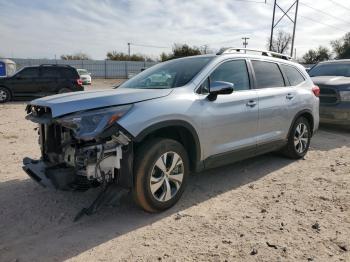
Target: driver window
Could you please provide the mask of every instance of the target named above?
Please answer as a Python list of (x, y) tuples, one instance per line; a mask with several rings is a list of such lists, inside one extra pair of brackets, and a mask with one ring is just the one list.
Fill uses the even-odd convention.
[(17, 77), (26, 78), (31, 78), (38, 77), (39, 73), (39, 72), (38, 68), (26, 68), (24, 69), (17, 74)]
[(210, 76), (210, 82), (218, 81), (222, 81), (229, 82), (233, 84), (234, 84), (234, 89), (235, 91), (242, 90), (246, 90), (250, 89), (249, 74), (248, 76), (247, 66), (245, 60), (235, 60), (233, 61), (229, 61), (222, 64), (217, 68), (214, 71)]

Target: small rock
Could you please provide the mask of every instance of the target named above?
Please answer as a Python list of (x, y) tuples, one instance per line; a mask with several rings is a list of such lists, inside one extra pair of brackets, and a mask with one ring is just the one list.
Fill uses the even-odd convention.
[(230, 244), (233, 242), (230, 240), (222, 240), (222, 243), (225, 244)]
[(287, 252), (287, 248), (285, 247), (283, 247), (282, 250), (283, 252)]
[(306, 259), (309, 261), (314, 261), (314, 259), (310, 257)]
[(248, 187), (251, 189), (254, 189), (254, 184), (250, 184)]
[(251, 252), (250, 251), (250, 255), (256, 255), (258, 252), (258, 250), (254, 248), (253, 248)]
[(245, 234), (240, 234), (240, 237), (243, 237), (244, 235)]
[(312, 225), (312, 229), (314, 229), (318, 231), (320, 231), (320, 226), (318, 222), (317, 222)]
[(261, 213), (266, 213), (268, 211), (265, 209), (261, 209)]

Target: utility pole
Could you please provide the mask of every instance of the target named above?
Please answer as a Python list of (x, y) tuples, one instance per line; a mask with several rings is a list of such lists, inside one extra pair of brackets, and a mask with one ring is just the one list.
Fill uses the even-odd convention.
[(130, 47), (131, 43), (130, 42), (126, 44), (128, 44), (128, 55), (130, 59)]
[(246, 48), (248, 44), (247, 40), (251, 39), (247, 37), (242, 37), (242, 40), (244, 40), (243, 44), (244, 48)]
[[(293, 2), (291, 6), (286, 10), (282, 9), (279, 5), (277, 0), (274, 0), (274, 4), (272, 21), (270, 39), (270, 43), (269, 48), (271, 52), (272, 50), (273, 36), (275, 27), (277, 26), (284, 17), (288, 18), (293, 24), (292, 44), (291, 45), (291, 52), (290, 56), (293, 57), (294, 45), (295, 39), (295, 35), (297, 19), (299, 0), (293, 0)], [(275, 22), (276, 14), (276, 6), (281, 12), (282, 10), (283, 15)], [(294, 19), (291, 18), (288, 13), (292, 10), (293, 8), (295, 13)]]

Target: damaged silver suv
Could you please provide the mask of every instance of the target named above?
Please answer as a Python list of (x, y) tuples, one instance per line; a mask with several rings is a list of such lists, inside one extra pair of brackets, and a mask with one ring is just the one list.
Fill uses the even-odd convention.
[(296, 159), (301, 158), (307, 153), (312, 135), (317, 130), (319, 121), (319, 88), (313, 84), (303, 67), (290, 61), (286, 56), (266, 51), (230, 48), (220, 54), (197, 56), (171, 60), (149, 68), (126, 82), (116, 89), (99, 91), (79, 92), (51, 96), (34, 100), (27, 107), (27, 119), (39, 124), (39, 141), (42, 155), (40, 160), (24, 159), (24, 169), (30, 177), (45, 186), (65, 190), (85, 190), (89, 188), (99, 186), (103, 189), (101, 194), (91, 207), (82, 211), (87, 214), (92, 213), (109, 191), (109, 196), (117, 195), (117, 191), (124, 188), (132, 191), (136, 201), (142, 208), (150, 212), (162, 211), (174, 205), (182, 195), (190, 172), (198, 172), (204, 169), (223, 165), (271, 151), (282, 151), (286, 156)]

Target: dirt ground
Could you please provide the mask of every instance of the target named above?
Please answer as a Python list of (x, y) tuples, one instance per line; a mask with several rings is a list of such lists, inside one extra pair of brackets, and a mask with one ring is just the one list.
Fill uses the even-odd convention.
[[(293, 161), (274, 154), (269, 154), (227, 166), (192, 175), (182, 199), (174, 208), (159, 214), (148, 214), (136, 207), (129, 194), (125, 194), (117, 205), (105, 207), (98, 213), (74, 223), (73, 218), (82, 207), (86, 207), (99, 191), (95, 189), (82, 193), (53, 191), (43, 188), (27, 177), (21, 168), (23, 156), (39, 157), (39, 148), (34, 124), (25, 120), (25, 101), (8, 103), (0, 107), (0, 261), (156, 261), (343, 261), (350, 261), (350, 131), (323, 127), (312, 140), (311, 150), (303, 160)], [(115, 80), (98, 80), (89, 90), (102, 83), (108, 88)]]

